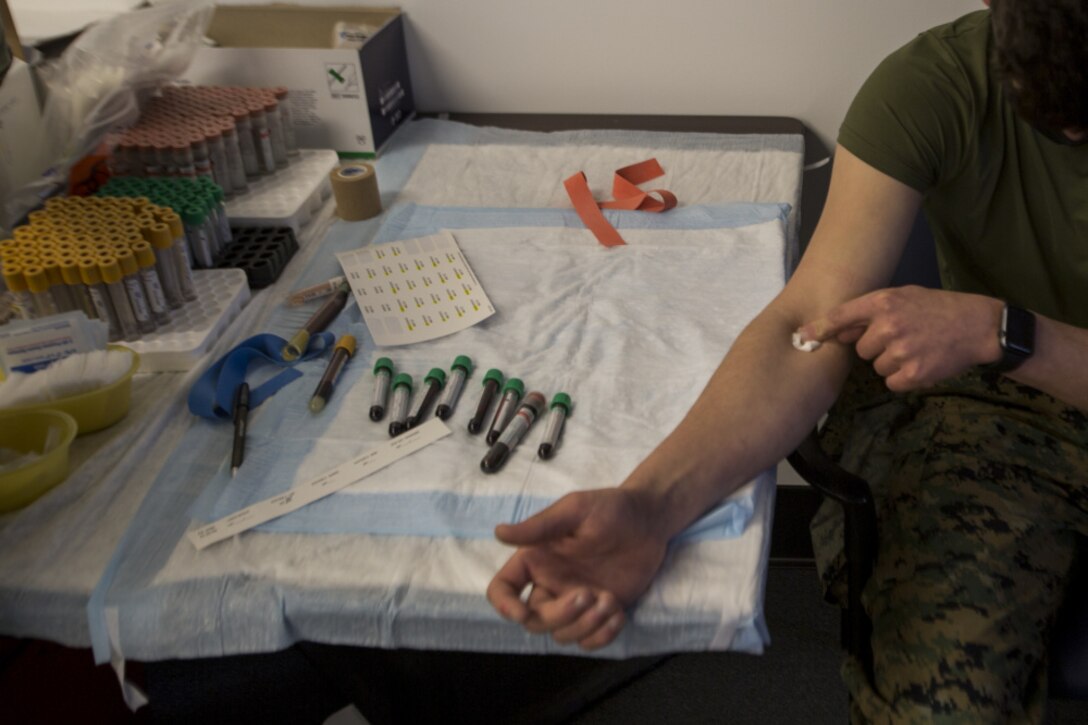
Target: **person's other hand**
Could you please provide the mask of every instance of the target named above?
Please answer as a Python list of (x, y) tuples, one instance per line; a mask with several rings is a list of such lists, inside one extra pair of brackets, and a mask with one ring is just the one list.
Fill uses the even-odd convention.
[[(668, 539), (655, 529), (653, 505), (642, 495), (622, 487), (567, 494), (546, 509), (520, 523), (497, 525), (495, 532), (498, 539), (519, 548), (494, 577), (487, 590), (488, 600), (503, 617), (519, 623), (533, 633), (550, 633), (558, 643), (577, 643), (585, 649), (595, 649), (611, 643), (625, 623), (624, 609), (634, 603), (648, 587), (664, 560)], [(522, 591), (531, 583), (532, 589), (526, 601), (521, 598)]]
[(824, 317), (804, 324), (799, 331), (803, 339), (822, 342), (833, 339), (846, 344), (855, 344), (859, 357), (873, 362), (874, 371), (884, 377), (889, 390), (900, 391), (923, 388), (960, 373), (975, 365), (997, 360), (1001, 353), (997, 334), (1003, 302), (992, 297), (911, 286), (878, 290), (848, 301), (830, 310)]

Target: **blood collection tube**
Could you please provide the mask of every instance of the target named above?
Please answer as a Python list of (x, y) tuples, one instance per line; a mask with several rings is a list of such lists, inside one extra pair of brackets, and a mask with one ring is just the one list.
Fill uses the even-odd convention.
[(538, 454), (541, 459), (547, 460), (553, 456), (566, 418), (569, 414), (571, 409), (571, 400), (568, 394), (561, 392), (553, 396), (545, 426), (543, 440), (538, 449)]
[(34, 300), (30, 293), (21, 265), (5, 261), (3, 265), (3, 277), (5, 284), (15, 301), (16, 314), (22, 319), (28, 320), (34, 318), (35, 312)]
[(149, 137), (144, 137), (139, 146), (139, 151), (145, 177), (156, 177), (161, 175), (162, 169), (155, 144)]
[[(27, 218), (33, 228), (48, 221), (48, 212), (42, 209), (32, 211), (27, 214)], [(35, 236), (36, 238), (36, 231)]]
[(412, 377), (405, 373), (400, 373), (393, 379), (392, 390), (392, 398), (390, 406), (390, 413), (391, 421), (389, 427), (389, 433), (392, 438), (407, 430), (406, 424), (409, 400), (412, 390)]
[(149, 173), (149, 176), (178, 176), (179, 170), (177, 160), (174, 156), (173, 144), (167, 137), (160, 135), (155, 135), (153, 143), (153, 150), (157, 163), (155, 167), (158, 171), (154, 174)]
[(495, 394), (503, 384), (503, 375), (499, 369), (489, 369), (485, 375), (482, 384), (483, 390), (474, 415), (468, 424), (468, 433), (477, 434), (482, 428), (483, 422), (486, 417)]
[(236, 107), (230, 112), (235, 124), (237, 141), (239, 147), (245, 175), (250, 178), (260, 175), (260, 165), (256, 147), (254, 142), (253, 129), (248, 109), (240, 107)]
[(326, 296), (335, 292), (339, 285), (345, 281), (345, 277), (341, 276), (337, 276), (318, 284), (294, 291), (288, 296), (286, 301), (288, 306), (298, 306), (306, 302)]
[(544, 396), (540, 392), (532, 391), (526, 395), (524, 401), (520, 406), (497, 440), (493, 444), (481, 462), (481, 469), (486, 473), (493, 473), (500, 469), (511, 451), (517, 446), (536, 419), (543, 413), (546, 403)]
[(140, 333), (147, 333), (152, 332), (158, 327), (139, 276), (139, 266), (132, 251), (127, 248), (114, 250), (114, 257), (122, 273), (122, 283), (133, 311)]
[(394, 370), (392, 361), (386, 357), (381, 357), (376, 361), (373, 369), (374, 381), (372, 396), (372, 402), (369, 412), (369, 416), (372, 421), (379, 422), (384, 416), (386, 403), (387, 403), (391, 380)]
[(50, 289), (51, 285), (44, 268), (36, 265), (23, 267), (23, 274), (34, 303), (34, 318), (40, 318), (58, 314), (59, 310)]
[(215, 226), (221, 248), (225, 248), (233, 242), (233, 238), (229, 223), (229, 218), (224, 203), (225, 194), (223, 190), (217, 186), (212, 185), (209, 190)]
[(81, 278), (78, 260), (73, 257), (61, 257), (59, 261), (61, 272), (70, 294), (79, 309), (90, 319), (98, 319), (98, 314), (90, 295)]
[(424, 395), (420, 396), (415, 411), (407, 420), (408, 429), (416, 427), (422, 423), (427, 412), (441, 393), (446, 379), (445, 372), (439, 368), (432, 368), (424, 378), (424, 384), (426, 388)]
[(214, 260), (218, 259), (227, 242), (226, 238), (221, 235), (218, 217), (218, 205), (210, 193), (205, 191), (193, 196), (195, 206), (204, 210), (204, 217), (203, 228), (211, 245), (212, 255)]
[(177, 176), (189, 178), (195, 178), (196, 174), (195, 165), (195, 160), (193, 151), (187, 139), (182, 137), (176, 137), (172, 142), (170, 146), (171, 154), (171, 169), (175, 171)]
[(465, 381), (472, 371), (472, 362), (468, 356), (458, 355), (451, 366), (449, 378), (436, 407), (436, 416), (443, 420), (447, 420), (452, 414), (461, 393)]
[(139, 277), (149, 305), (156, 323), (161, 326), (170, 321), (169, 305), (166, 299), (156, 267), (156, 258), (150, 244), (145, 241), (140, 241), (132, 245), (131, 249), (135, 257), (139, 270)]
[(192, 264), (184, 227), (181, 217), (172, 211), (162, 215), (162, 222), (167, 224), (173, 239), (172, 246), (173, 262), (182, 295), (185, 301), (192, 301), (197, 298), (194, 280), (192, 274)]
[(215, 182), (222, 190), (225, 196), (229, 197), (233, 195), (233, 188), (227, 156), (226, 147), (223, 141), (222, 133), (218, 125), (208, 124), (203, 129), (206, 144), (208, 148), (211, 162), (212, 177)]
[(259, 100), (253, 100), (247, 106), (257, 155), (262, 173), (272, 173), (276, 168), (271, 139), (270, 132), (263, 104)]
[(485, 440), (489, 445), (493, 445), (498, 439), (504, 428), (516, 413), (518, 404), (524, 392), (524, 386), (521, 380), (517, 378), (510, 378), (503, 387), (503, 392)]
[(212, 170), (212, 161), (210, 151), (204, 133), (202, 129), (198, 130), (193, 129), (188, 136), (188, 143), (193, 163), (193, 167), (195, 176), (214, 180), (214, 174)]
[(141, 231), (154, 250), (156, 268), (158, 275), (167, 304), (172, 309), (180, 308), (184, 303), (185, 299), (182, 294), (173, 247), (173, 239), (169, 226), (161, 222), (154, 222)]
[(284, 132), (284, 139), (286, 148), (288, 155), (298, 155), (298, 148), (294, 125), (289, 103), (287, 99), (289, 92), (287, 88), (281, 86), (273, 89), (273, 92), (278, 102), (281, 120)]
[(227, 164), (233, 193), (242, 193), (248, 190), (248, 184), (246, 176), (245, 166), (238, 139), (235, 121), (230, 116), (221, 119), (219, 127), (227, 157)]
[(142, 164), (139, 146), (130, 135), (126, 135), (126, 140), (120, 147), (122, 151), (127, 157), (127, 163), (128, 175), (139, 178), (144, 176), (144, 169)]
[(292, 361), (300, 358), (307, 346), (311, 336), (325, 329), (336, 317), (344, 307), (350, 294), (350, 286), (346, 281), (339, 286), (336, 293), (320, 307), (284, 347), (282, 353), (283, 360)]
[(285, 167), (288, 162), (281, 115), (279, 109), (279, 105), (273, 96), (265, 98), (264, 105), (264, 111), (269, 130), (273, 157), (276, 167)]
[(356, 340), (352, 335), (343, 335), (335, 345), (331, 359), (317, 386), (309, 404), (309, 408), (312, 413), (319, 413), (326, 405), (334, 390), (339, 376), (347, 362), (355, 354)]
[(41, 265), (45, 272), (50, 284), (50, 290), (57, 308), (57, 312), (67, 312), (78, 308), (69, 291), (68, 286), (64, 279), (58, 259), (50, 253), (50, 256), (43, 256)]
[(108, 340), (113, 341), (120, 340), (123, 334), (118, 317), (102, 280), (101, 271), (95, 258), (85, 257), (80, 259), (79, 264), (81, 277), (96, 309), (98, 318), (106, 322), (108, 326)]
[(181, 213), (192, 259), (203, 268), (213, 268), (215, 263), (213, 248), (205, 225), (206, 217), (205, 210), (194, 203), (182, 209)]
[(102, 281), (116, 314), (123, 338), (127, 340), (136, 340), (140, 338), (140, 328), (123, 282), (123, 276), (119, 263), (113, 258), (102, 256), (98, 261)]

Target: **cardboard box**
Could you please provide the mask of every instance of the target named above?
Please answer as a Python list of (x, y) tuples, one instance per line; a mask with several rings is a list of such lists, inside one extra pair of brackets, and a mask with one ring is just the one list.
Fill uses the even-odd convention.
[[(47, 135), (42, 130), (42, 114), (37, 85), (32, 66), (15, 57), (0, 86), (0, 206), (10, 199), (13, 193), (39, 178), (52, 161), (47, 144)], [(14, 219), (9, 219), (5, 208), (0, 207), (0, 228), (9, 227), (14, 223)]]
[[(207, 34), (219, 47), (200, 48), (182, 81), (198, 85), (284, 86), (289, 89), (288, 99), (300, 148), (333, 149), (346, 156), (374, 157), (396, 128), (412, 117), (415, 111), (406, 53), (402, 14), (395, 8), (318, 7), (273, 5), (265, 6), (217, 6)], [(378, 28), (358, 49), (332, 49), (337, 22)]]

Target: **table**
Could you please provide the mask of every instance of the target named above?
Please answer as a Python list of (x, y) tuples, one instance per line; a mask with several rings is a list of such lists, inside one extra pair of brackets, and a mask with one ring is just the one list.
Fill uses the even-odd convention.
[[(53, 513), (28, 523), (6, 522), (0, 536), (16, 542), (18, 536), (33, 531), (44, 538), (46, 530), (63, 524), (68, 531), (81, 533), (74, 545), (51, 543), (53, 549), (40, 545), (27, 548), (17, 561), (0, 560), (18, 583), (15, 591), (0, 592), (5, 625), (9, 623), (8, 613), (25, 618), (16, 624), (27, 634), (82, 646), (87, 640), (87, 633), (79, 627), (77, 613), (105, 567), (100, 553), (111, 551), (154, 477), (159, 474), (175, 438), (185, 433), (189, 422), (181, 411), (177, 395), (191, 383), (191, 374), (137, 381), (136, 397), (139, 402), (133, 414), (145, 414), (159, 404), (160, 415), (154, 426), (115, 429), (98, 441), (87, 440), (78, 455), (89, 461), (91, 447), (102, 446), (93, 461), (101, 463), (102, 451), (114, 451), (119, 460), (111, 466), (80, 468), (79, 474), (96, 469), (99, 475), (94, 480), (63, 488), (80, 492), (47, 508)], [(234, 327), (238, 330), (260, 330), (273, 313), (268, 305), (297, 283), (304, 269), (315, 274), (336, 271), (304, 266), (313, 260), (318, 244), (304, 244), (303, 256), (281, 283), (257, 296)], [(418, 154), (420, 150), (407, 143), (400, 147), (395, 145), (379, 163), (379, 174), (387, 207), (408, 179), (397, 177), (396, 157)], [(116, 500), (111, 504), (118, 515), (101, 528), (90, 527), (88, 520), (103, 510), (103, 502)], [(63, 564), (47, 577), (40, 576), (44, 560), (67, 562), (77, 555), (81, 565), (70, 573)], [(365, 240), (377, 233), (380, 220), (358, 224), (358, 237)], [(328, 221), (327, 215), (306, 232), (311, 241), (322, 236)], [(605, 119), (605, 126), (642, 125), (628, 119)], [(558, 125), (584, 126), (584, 119), (568, 118), (554, 119)], [(290, 642), (273, 637), (263, 645), (269, 650), (279, 648)], [(118, 455), (127, 444), (145, 454), (139, 457)], [(198, 495), (201, 482), (193, 482), (193, 490), (175, 492), (182, 498)], [(691, 122), (709, 129), (716, 121), (701, 119)], [(232, 341), (225, 338), (212, 356), (222, 352)], [(25, 608), (18, 605), (35, 598), (40, 606)], [(98, 506), (92, 510), (79, 502), (88, 498)], [(733, 122), (726, 119), (719, 128), (730, 130)], [(131, 416), (124, 426), (140, 427)], [(794, 123), (784, 119), (776, 122), (784, 128)], [(194, 650), (179, 651), (179, 655), (194, 656)], [(390, 174), (383, 170), (383, 165), (394, 168)], [(62, 607), (50, 604), (63, 600)]]

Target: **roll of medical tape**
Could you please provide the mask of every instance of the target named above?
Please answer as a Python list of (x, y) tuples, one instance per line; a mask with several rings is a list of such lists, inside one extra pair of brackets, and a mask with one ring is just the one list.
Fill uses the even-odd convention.
[(345, 165), (330, 172), (330, 179), (337, 206), (338, 214), (343, 220), (356, 221), (372, 218), (382, 211), (381, 203), (375, 170), (370, 164), (358, 163)]

